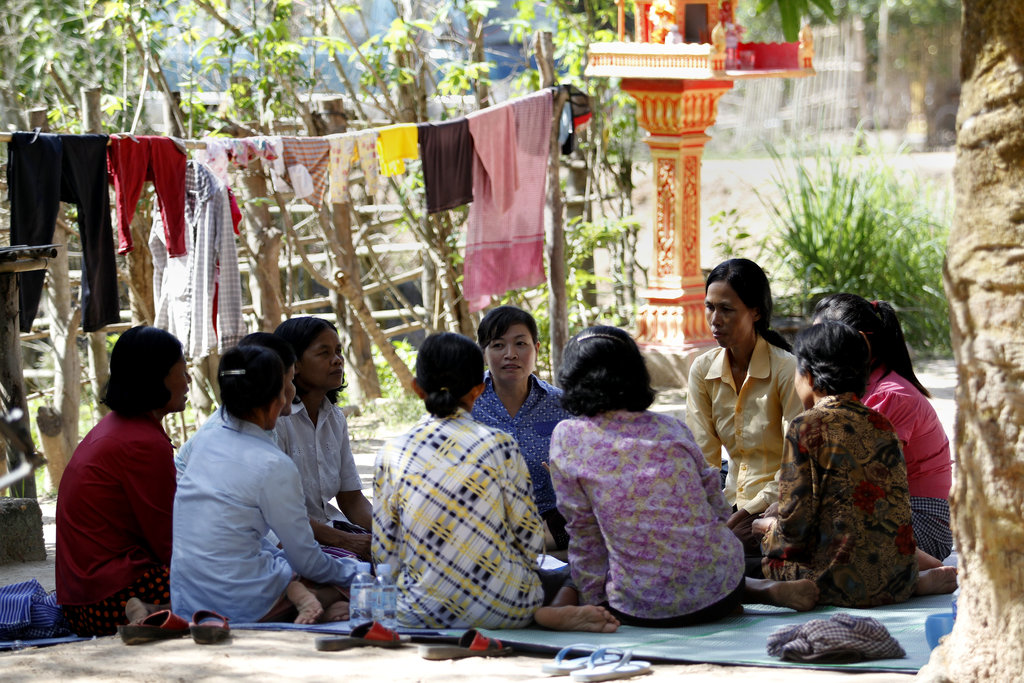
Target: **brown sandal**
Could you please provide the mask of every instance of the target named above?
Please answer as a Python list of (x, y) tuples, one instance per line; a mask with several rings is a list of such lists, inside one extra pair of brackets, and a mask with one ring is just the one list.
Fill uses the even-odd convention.
[(199, 644), (214, 644), (222, 641), (229, 637), (230, 631), (228, 624), (229, 619), (215, 612), (208, 610), (201, 610), (194, 613), (189, 629), (194, 641)]

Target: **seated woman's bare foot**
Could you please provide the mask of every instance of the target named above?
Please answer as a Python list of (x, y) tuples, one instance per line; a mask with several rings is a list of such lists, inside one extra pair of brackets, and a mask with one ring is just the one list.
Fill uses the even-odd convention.
[(320, 619), (321, 623), (331, 623), (341, 621), (348, 620), (349, 616), (349, 602), (345, 600), (338, 600), (327, 607), (323, 615)]
[(936, 568), (920, 571), (915, 588), (915, 595), (947, 594), (954, 592), (957, 586), (957, 567), (940, 566)]
[(136, 624), (141, 622), (151, 614), (166, 608), (165, 606), (149, 604), (142, 602), (138, 597), (133, 597), (128, 599), (125, 605), (125, 615), (129, 624)]
[(915, 555), (918, 565), (919, 571), (923, 571), (944, 566), (943, 565), (942, 561), (925, 552), (917, 547)]
[(553, 630), (566, 631), (581, 631), (601, 633), (610, 633), (616, 631), (620, 623), (608, 610), (603, 607), (592, 605), (581, 606), (541, 607), (534, 614), (535, 621), (542, 626)]
[(301, 624), (311, 624), (316, 623), (323, 613), (324, 609), (315, 595), (298, 581), (293, 581), (288, 586), (286, 590), (287, 597), (298, 610), (298, 616), (295, 618), (294, 623)]
[(768, 586), (768, 593), (774, 605), (786, 607), (799, 611), (809, 611), (816, 606), (819, 595), (819, 589), (816, 583), (808, 578), (790, 581), (775, 581), (774, 585)]

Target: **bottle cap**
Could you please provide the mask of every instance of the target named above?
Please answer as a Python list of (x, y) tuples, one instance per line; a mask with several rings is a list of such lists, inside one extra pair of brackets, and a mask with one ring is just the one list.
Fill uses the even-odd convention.
[(391, 567), (389, 563), (385, 563), (377, 565), (377, 576), (391, 576)]
[(356, 570), (360, 573), (370, 573), (371, 569), (371, 564), (368, 562), (362, 561), (357, 563)]

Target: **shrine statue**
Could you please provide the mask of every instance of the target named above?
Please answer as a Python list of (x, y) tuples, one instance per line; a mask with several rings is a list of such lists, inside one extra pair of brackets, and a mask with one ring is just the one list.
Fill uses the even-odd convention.
[(676, 26), (676, 9), (674, 0), (654, 0), (649, 9), (648, 16), (651, 26), (650, 41), (656, 43), (665, 43), (670, 27)]

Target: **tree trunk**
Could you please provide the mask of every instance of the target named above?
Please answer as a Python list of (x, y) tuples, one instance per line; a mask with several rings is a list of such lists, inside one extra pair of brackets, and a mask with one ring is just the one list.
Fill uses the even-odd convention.
[(375, 322), (369, 309), (367, 308), (357, 281), (353, 282), (344, 272), (338, 271), (333, 274), (338, 290), (348, 300), (353, 314), (357, 317), (378, 347), (405, 391), (412, 396), (415, 392), (413, 386), (413, 376), (408, 367), (397, 354), (393, 346)]
[[(566, 289), (565, 246), (563, 215), (563, 204), (560, 180), (560, 147), (558, 139), (560, 113), (569, 95), (563, 90), (559, 90), (553, 102), (549, 165), (548, 163), (547, 191), (546, 252), (548, 263), (550, 351), (552, 377), (556, 377), (561, 364), (563, 350), (568, 340), (568, 313)], [(534, 36), (534, 47), (537, 64), (542, 73), (542, 87), (550, 87), (556, 84), (553, 40), (551, 32), (538, 32)]]
[(957, 158), (954, 176), (957, 209), (948, 247), (945, 286), (951, 305), (953, 342), (959, 374), (956, 433), (957, 479), (952, 498), (953, 523), (960, 559), (961, 592), (954, 631), (935, 651), (921, 677), (962, 681), (1018, 681), (1024, 668), (1024, 569), (1020, 559), (1024, 541), (1024, 465), (1020, 462), (1024, 447), (1024, 274), (1021, 224), (1024, 218), (1024, 102), (1024, 0), (965, 0), (961, 68), (962, 92), (958, 122)]
[(241, 236), (251, 257), (249, 287), (256, 317), (261, 331), (272, 332), (284, 319), (284, 311), (279, 261), (283, 234), (275, 224), (267, 203), (268, 194), (266, 178), (258, 162), (253, 162), (250, 167), (240, 173), (243, 204), (244, 228)]
[(40, 431), (41, 443), (53, 489), (58, 488), (64, 470), (78, 442), (78, 426), (80, 403), (81, 362), (77, 342), (77, 334), (81, 317), (80, 307), (72, 304), (68, 273), (69, 269), (67, 249), (70, 235), (64, 220), (59, 218), (55, 232), (55, 240), (66, 246), (51, 263), (43, 300), (50, 320), (50, 339), (55, 359), (52, 405), (43, 406), (37, 412), (37, 425)]
[(876, 130), (883, 130), (889, 127), (889, 99), (888, 94), (889, 80), (888, 76), (890, 55), (889, 44), (889, 10), (887, 0), (883, 0), (879, 5), (877, 37), (877, 70), (875, 88), (874, 117)]
[[(486, 61), (484, 38), (484, 31), (487, 24), (486, 17), (471, 11), (466, 11), (466, 18), (470, 42), (471, 60), (477, 63), (482, 63)], [(489, 87), (487, 79), (477, 79), (474, 84), (474, 90), (476, 101), (477, 109), (483, 109), (492, 105)]]
[(125, 254), (125, 266), (120, 273), (120, 279), (128, 285), (129, 305), (133, 325), (152, 325), (155, 320), (155, 303), (153, 299), (153, 271), (152, 256), (148, 247), (149, 229), (152, 223), (151, 204), (144, 195), (139, 202), (130, 225), (130, 230), (135, 248), (131, 251)]

